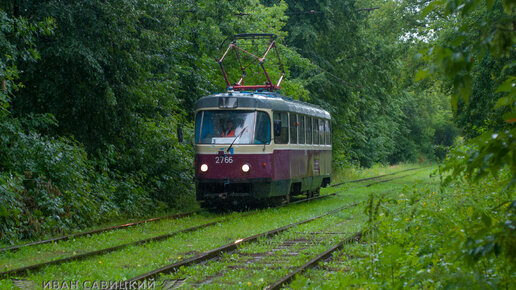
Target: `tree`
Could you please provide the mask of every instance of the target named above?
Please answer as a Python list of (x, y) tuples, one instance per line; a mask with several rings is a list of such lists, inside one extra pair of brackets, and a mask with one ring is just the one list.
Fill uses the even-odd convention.
[(476, 217), (481, 217), (482, 225), (470, 229), (461, 249), (467, 260), (473, 263), (491, 255), (503, 258), (514, 263), (516, 256), (515, 242), (516, 238), (516, 200), (514, 200), (514, 187), (516, 183), (516, 116), (515, 108), (516, 100), (516, 88), (514, 44), (515, 40), (515, 1), (478, 1), (448, 0), (431, 2), (424, 10), (425, 16), (433, 13), (441, 15), (443, 27), (438, 40), (433, 47), (425, 51), (427, 66), (419, 75), (431, 74), (442, 78), (448, 85), (452, 94), (452, 106), (457, 115), (457, 120), (461, 127), (466, 128), (466, 134), (470, 138), (465, 145), (454, 149), (450, 154), (446, 164), (440, 169), (447, 183), (457, 180), (467, 180), (473, 184), (478, 183), (489, 174), (500, 180), (504, 187), (498, 195), (499, 204), (493, 204), (492, 211), (501, 211), (503, 218), (494, 220), (490, 219), (489, 213), (479, 212), (472, 213)]

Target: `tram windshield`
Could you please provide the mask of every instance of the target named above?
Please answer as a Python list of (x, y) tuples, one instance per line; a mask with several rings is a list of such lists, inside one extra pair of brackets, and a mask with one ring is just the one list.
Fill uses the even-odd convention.
[(267, 113), (259, 111), (233, 110), (232, 111), (207, 110), (198, 112), (196, 117), (195, 132), (195, 141), (199, 144), (233, 144), (269, 144), (271, 140), (271, 126), (270, 119)]

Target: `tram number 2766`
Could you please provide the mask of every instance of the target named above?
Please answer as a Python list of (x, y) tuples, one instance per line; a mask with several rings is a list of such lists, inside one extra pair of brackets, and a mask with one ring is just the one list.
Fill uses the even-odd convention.
[(219, 164), (229, 164), (233, 163), (233, 161), (232, 156), (216, 156), (215, 159), (216, 163)]

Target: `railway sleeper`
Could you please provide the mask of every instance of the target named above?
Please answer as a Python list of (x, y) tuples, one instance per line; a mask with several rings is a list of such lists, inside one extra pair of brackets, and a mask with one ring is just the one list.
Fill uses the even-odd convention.
[(233, 253), (237, 250), (239, 245), (246, 243), (255, 242), (261, 237), (269, 238), (294, 227), (319, 219), (352, 207), (357, 206), (360, 202), (350, 204), (346, 205), (317, 216), (304, 220), (300, 221), (258, 234), (242, 239), (236, 241), (205, 252), (196, 256), (192, 257), (167, 265), (161, 267), (122, 282), (131, 283), (150, 279), (163, 274), (168, 274), (176, 271), (182, 267), (187, 267), (196, 264), (201, 264), (216, 257), (220, 257), (222, 253)]

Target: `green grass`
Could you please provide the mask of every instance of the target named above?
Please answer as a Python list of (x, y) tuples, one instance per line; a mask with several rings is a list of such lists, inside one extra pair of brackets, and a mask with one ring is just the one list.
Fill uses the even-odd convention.
[(5, 271), (21, 267), (83, 253), (90, 251), (101, 249), (132, 242), (138, 240), (165, 234), (198, 225), (221, 219), (213, 214), (203, 213), (177, 220), (164, 220), (148, 223), (133, 227), (96, 234), (89, 236), (78, 237), (70, 240), (26, 247), (22, 248), (15, 252), (9, 251), (0, 254), (0, 271)]
[[(242, 238), (315, 216), (347, 204), (362, 202), (357, 206), (293, 228), (274, 237), (240, 245), (237, 252), (225, 254), (200, 266), (185, 267), (175, 273), (158, 277), (157, 285), (166, 280), (186, 278), (185, 287), (216, 288), (263, 288), (356, 231), (367, 227), (367, 234), (360, 242), (347, 245), (329, 260), (295, 278), (290, 287), (295, 288), (333, 289), (354, 287), (363, 288), (508, 288), (516, 283), (516, 270), (505, 247), (496, 255), (490, 245), (492, 237), (504, 232), (501, 227), (510, 216), (505, 215), (507, 196), (500, 195), (500, 186), (495, 179), (487, 179), (478, 184), (458, 183), (441, 189), (439, 177), (431, 177), (435, 167), (425, 167), (412, 171), (407, 171), (378, 179), (323, 189), (322, 194), (338, 193), (334, 197), (286, 207), (228, 213), (229, 219), (215, 226), (189, 233), (183, 233), (163, 241), (129, 248), (97, 257), (44, 268), (41, 272), (31, 273), (24, 278), (41, 285), (41, 281), (56, 280), (80, 281), (89, 280), (125, 280), (165, 265), (173, 263)], [(168, 220), (54, 244), (31, 247), (0, 256), (1, 267), (12, 267), (69, 254), (73, 251), (103, 247), (159, 234), (222, 218), (220, 214), (206, 213), (178, 220)], [(302, 238), (316, 243), (308, 244), (299, 243), (289, 247), (282, 247), (286, 242)], [(10, 280), (0, 280), (0, 289), (15, 287)], [(346, 234), (314, 234), (314, 232), (337, 232)], [(348, 175), (336, 175), (337, 180), (346, 180)], [(414, 166), (397, 167), (397, 172)]]
[[(364, 187), (368, 182), (347, 184), (334, 188), (323, 189), (321, 194), (338, 193), (336, 197), (280, 208), (254, 210), (249, 213), (237, 212), (227, 214), (232, 218), (215, 226), (193, 232), (180, 234), (164, 241), (149, 243), (143, 246), (135, 246), (89, 259), (47, 267), (37, 272), (31, 273), (24, 278), (41, 285), (42, 281), (55, 280), (81, 281), (88, 280), (125, 280), (164, 265), (170, 264), (247, 236), (264, 232), (278, 227), (321, 214), (344, 205), (359, 201), (367, 201), (370, 191), (379, 196), (395, 194), (415, 183), (423, 184), (433, 168), (426, 168), (420, 170), (401, 173), (387, 178), (399, 177), (403, 178), (373, 185), (369, 187)], [(75, 252), (102, 248), (143, 238), (173, 231), (220, 218), (218, 214), (204, 214), (178, 220), (168, 220), (146, 224), (132, 228), (110, 232), (58, 243), (25, 248), (17, 252), (0, 255), (0, 267), (11, 269), (18, 266), (65, 256)], [(266, 270), (261, 269), (245, 274), (236, 272), (219, 281), (219, 285), (238, 281), (242, 274), (253, 285), (264, 285), (274, 280), (280, 272), (273, 271), (268, 274), (258, 274)], [(293, 265), (301, 264), (319, 251), (336, 241), (339, 236), (331, 235), (320, 247), (312, 248), (298, 260), (292, 260)], [(363, 210), (365, 203), (350, 212), (355, 212), (352, 220), (357, 224), (346, 224), (346, 228), (354, 230), (362, 226), (364, 217)], [(299, 227), (272, 240), (278, 242), (302, 231), (303, 227)], [(10, 280), (0, 280), (0, 288), (8, 288), (14, 286)], [(324, 219), (350, 219), (344, 212)], [(264, 240), (259, 243), (246, 245), (250, 249), (255, 246), (264, 247), (269, 241)], [(314, 222), (306, 227), (318, 226), (320, 222)], [(214, 269), (221, 267), (214, 265)], [(400, 166), (399, 170), (406, 169)]]
[[(98, 257), (85, 260), (47, 267), (40, 271), (27, 276), (27, 279), (40, 283), (44, 280), (125, 280), (163, 265), (172, 263), (196, 254), (234, 241), (241, 238), (266, 231), (319, 214), (348, 202), (348, 198), (341, 197), (336, 199), (315, 201), (308, 204), (300, 204), (284, 208), (274, 209), (256, 210), (254, 214), (245, 216), (241, 213), (232, 213), (233, 219), (215, 226), (190, 233), (180, 234), (165, 241), (159, 242), (152, 242), (143, 246), (130, 247), (120, 251), (111, 253)], [(2, 280), (0, 287), (7, 282)]]
[(430, 166), (433, 164), (417, 164), (404, 163), (391, 166), (385, 166), (381, 164), (376, 164), (370, 168), (365, 168), (351, 167), (339, 169), (335, 169), (333, 174), (332, 181), (334, 184), (350, 180), (366, 178), (394, 173), (409, 169), (416, 168), (420, 168)]
[[(340, 232), (347, 236), (351, 235), (362, 228), (365, 220), (361, 213), (363, 208), (359, 206), (346, 209), (337, 213), (294, 228), (269, 239), (264, 238), (255, 243), (250, 243), (240, 246), (237, 252), (225, 254), (218, 260), (211, 261), (204, 265), (200, 265), (184, 268), (175, 273), (161, 277), (160, 281), (176, 279), (188, 278), (185, 285), (187, 287), (230, 289), (248, 286), (263, 288), (272, 283), (278, 278), (286, 274), (294, 268), (300, 266), (310, 259), (338, 242), (343, 236), (331, 234), (313, 234), (325, 232)], [(285, 241), (303, 241), (286, 247)]]
[(118, 216), (111, 220), (103, 223), (88, 227), (84, 228), (77, 228), (69, 232), (64, 232), (57, 235), (51, 235), (41, 236), (36, 239), (31, 239), (14, 241), (13, 244), (8, 244), (4, 242), (0, 242), (0, 248), (11, 247), (9, 246), (26, 244), (32, 242), (54, 238), (72, 234), (114, 226), (138, 221), (146, 219), (156, 218), (163, 217), (185, 212), (195, 211), (201, 209), (197, 203), (191, 203), (193, 204), (188, 204), (180, 210), (176, 209), (169, 209), (157, 212), (153, 212), (152, 215), (142, 216), (137, 217)]
[(333, 260), (326, 262), (296, 278), (290, 286), (295, 289), (300, 288), (330, 289), (347, 288), (433, 288), (512, 289), (516, 284), (516, 269), (514, 260), (511, 255), (515, 240), (510, 235), (510, 226), (515, 217), (506, 211), (509, 207), (510, 195), (501, 194), (501, 187), (497, 180), (489, 177), (477, 184), (465, 182), (458, 182), (444, 188), (439, 187), (439, 179), (426, 177), (383, 200), (374, 199), (373, 208), (377, 208), (368, 234), (361, 243), (348, 245), (341, 251), (335, 254)]

